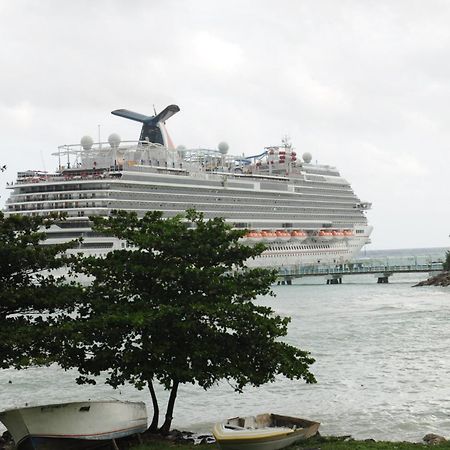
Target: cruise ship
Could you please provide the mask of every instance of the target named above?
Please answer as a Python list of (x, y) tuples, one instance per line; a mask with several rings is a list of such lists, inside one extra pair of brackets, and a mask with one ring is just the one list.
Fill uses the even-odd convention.
[(267, 248), (259, 257), (248, 262), (249, 266), (272, 267), (285, 267), (313, 265), (341, 265), (350, 261), (369, 240), (372, 229), (365, 214), (372, 204), (360, 200), (336, 168), (326, 165), (313, 164), (311, 154), (307, 152), (300, 157), (286, 138), (280, 145), (266, 147), (254, 156), (231, 157), (226, 142), (219, 143), (217, 150), (199, 148), (193, 149), (174, 146), (165, 128), (166, 121), (180, 110), (178, 106), (170, 105), (158, 114), (148, 116), (123, 109), (112, 111), (114, 115), (139, 122), (142, 126), (139, 141), (124, 141), (116, 134), (111, 134), (106, 142), (95, 143), (91, 137), (85, 135), (79, 144), (60, 146), (55, 154), (58, 160), (58, 169), (53, 173), (35, 170), (19, 171), (16, 181), (7, 187), (11, 192), (4, 209), (5, 215), (17, 214), (32, 215), (64, 214), (66, 219), (56, 223), (46, 230), (46, 244), (59, 243), (79, 237), (83, 238), (76, 250), (90, 254), (99, 254), (126, 247), (126, 242), (94, 232), (90, 226), (89, 216), (107, 216), (114, 210), (135, 211), (139, 217), (152, 210), (161, 210), (166, 218), (182, 213), (190, 207), (204, 213), (205, 218), (222, 217), (235, 228), (246, 230), (243, 241), (249, 245), (263, 241)]

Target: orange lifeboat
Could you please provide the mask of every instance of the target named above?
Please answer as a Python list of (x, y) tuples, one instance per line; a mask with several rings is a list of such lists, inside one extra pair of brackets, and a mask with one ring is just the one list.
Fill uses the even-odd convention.
[(251, 230), (244, 235), (244, 236), (239, 239), (240, 241), (244, 241), (247, 244), (251, 243), (252, 234)]
[(242, 238), (245, 239), (247, 241), (254, 243), (258, 242), (263, 240), (260, 232), (252, 230), (251, 230)]
[(350, 230), (344, 230), (344, 232), (343, 232), (345, 237), (351, 237), (353, 236), (353, 232)]
[(275, 233), (277, 237), (277, 240), (280, 240), (285, 241), (290, 240), (291, 236), (292, 235), (288, 232), (284, 230), (277, 230)]
[(262, 230), (261, 233), (262, 239), (267, 242), (272, 242), (276, 240), (277, 238), (277, 236), (275, 232), (267, 230)]
[(337, 230), (336, 230), (332, 231), (332, 233), (333, 237), (338, 238), (339, 238), (339, 239), (344, 237), (344, 235), (343, 231)]
[(330, 231), (325, 230), (321, 230), (319, 233), (319, 237), (324, 240), (328, 240), (333, 239), (333, 233)]
[(293, 230), (291, 233), (291, 239), (301, 241), (305, 240), (307, 237), (307, 233), (301, 230)]
[(273, 241), (277, 240), (277, 235), (275, 231), (267, 231), (266, 234), (266, 238), (269, 242), (273, 242)]
[(254, 231), (253, 234), (253, 238), (256, 242), (261, 241), (265, 240), (264, 239), (262, 233), (258, 231)]

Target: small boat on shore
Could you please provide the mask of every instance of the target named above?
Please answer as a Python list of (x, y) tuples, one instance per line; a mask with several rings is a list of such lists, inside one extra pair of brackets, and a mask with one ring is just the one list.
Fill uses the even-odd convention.
[(18, 450), (66, 450), (93, 449), (113, 440), (134, 434), (144, 432), (147, 428), (147, 410), (144, 402), (129, 402), (114, 400), (108, 401), (92, 401), (55, 404), (11, 409), (0, 412), (0, 420), (6, 427), (11, 434)]
[(277, 450), (288, 446), (300, 440), (315, 436), (321, 423), (299, 418), (273, 414), (261, 414), (254, 416), (232, 418), (220, 423), (215, 424), (213, 431), (214, 436), (218, 444), (222, 450)]

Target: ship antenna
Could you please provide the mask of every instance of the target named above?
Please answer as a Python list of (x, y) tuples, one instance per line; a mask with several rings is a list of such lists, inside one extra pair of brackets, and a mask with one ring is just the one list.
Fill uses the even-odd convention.
[(46, 171), (46, 167), (43, 155), (42, 149), (40, 149), (40, 152), (41, 162), (44, 169), (44, 171)]
[(102, 125), (98, 124), (98, 135), (99, 149), (103, 148), (102, 147), (101, 144), (101, 134), (100, 132), (101, 126)]
[(153, 105), (154, 114), (156, 117), (157, 114), (156, 109), (154, 103)]
[(286, 134), (285, 134), (283, 138), (282, 139), (282, 143), (285, 148), (290, 147), (291, 143), (290, 145), (290, 136)]

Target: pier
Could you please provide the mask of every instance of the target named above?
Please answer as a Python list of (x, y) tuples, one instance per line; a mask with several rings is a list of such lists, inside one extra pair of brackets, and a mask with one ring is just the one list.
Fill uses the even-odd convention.
[(389, 282), (389, 277), (398, 273), (434, 273), (443, 271), (443, 261), (418, 262), (416, 257), (407, 257), (402, 261), (391, 262), (386, 258), (385, 260), (375, 259), (370, 259), (358, 260), (343, 265), (323, 266), (299, 266), (281, 267), (278, 273), (277, 284), (292, 284), (292, 280), (296, 278), (311, 277), (324, 277), (327, 284), (341, 284), (343, 277), (354, 275), (374, 274), (378, 284), (384, 284)]

